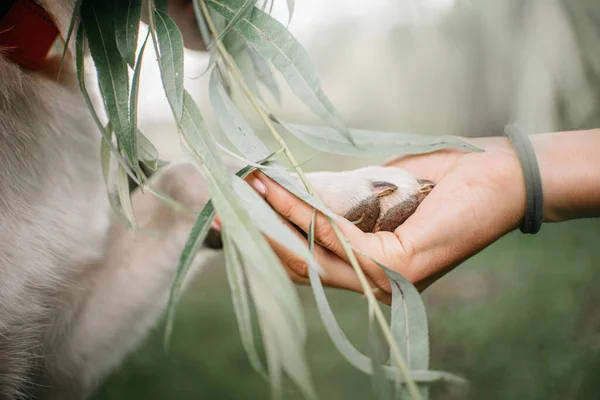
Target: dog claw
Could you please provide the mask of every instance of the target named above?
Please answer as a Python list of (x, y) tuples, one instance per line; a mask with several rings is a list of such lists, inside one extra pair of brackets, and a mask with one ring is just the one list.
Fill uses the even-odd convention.
[(389, 182), (383, 181), (376, 181), (371, 185), (373, 185), (373, 189), (376, 195), (376, 197), (380, 198), (383, 197), (393, 194), (398, 188), (397, 186)]

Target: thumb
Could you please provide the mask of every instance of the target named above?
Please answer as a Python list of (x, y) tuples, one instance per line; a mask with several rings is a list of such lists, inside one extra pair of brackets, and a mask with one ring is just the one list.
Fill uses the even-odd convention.
[(444, 179), (438, 183), (432, 191), (423, 201), (412, 216), (394, 231), (406, 255), (407, 264), (397, 266), (400, 272), (422, 290), (468, 258), (477, 253), (514, 228), (514, 223), (492, 191), (451, 179)]

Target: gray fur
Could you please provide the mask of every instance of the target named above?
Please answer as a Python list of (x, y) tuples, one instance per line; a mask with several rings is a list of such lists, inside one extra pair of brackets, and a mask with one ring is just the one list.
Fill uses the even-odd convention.
[[(0, 399), (34, 398), (82, 399), (92, 393), (103, 377), (142, 341), (165, 307), (179, 257), (195, 218), (167, 207), (150, 194), (134, 193), (133, 204), (139, 231), (135, 234), (121, 222), (111, 220), (99, 156), (100, 137), (74, 79), (74, 67), (71, 57), (67, 57), (60, 84), (50, 62), (47, 70), (39, 72), (25, 71), (0, 55)], [(395, 169), (374, 167), (345, 173), (319, 173), (309, 175), (326, 204), (342, 215), (370, 194), (372, 181), (388, 180), (399, 188), (396, 195), (386, 197), (386, 209), (415, 194), (420, 186), (413, 175)], [(173, 164), (152, 178), (151, 185), (193, 210), (199, 211), (208, 199), (205, 181), (190, 164)], [(40, 2), (53, 17), (61, 33), (65, 38), (74, 0), (45, 0)], [(209, 263), (215, 252), (204, 247), (196, 257), (196, 265)]]

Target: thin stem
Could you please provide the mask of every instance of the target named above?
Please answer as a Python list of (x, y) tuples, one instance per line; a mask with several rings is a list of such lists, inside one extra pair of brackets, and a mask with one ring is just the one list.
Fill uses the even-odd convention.
[[(216, 43), (216, 47), (221, 56), (230, 69), (235, 79), (237, 80), (245, 94), (271, 134), (282, 148), (284, 153), (298, 174), (302, 181), (306, 184), (306, 177), (292, 153), (291, 153), (284, 140), (279, 134), (269, 118), (268, 114), (264, 110), (258, 102), (250, 89), (245, 82), (242, 74), (220, 39)], [(209, 13), (205, 0), (198, 0), (203, 14), (213, 37), (218, 37), (218, 33)], [(310, 195), (313, 192), (309, 191)]]
[[(392, 356), (404, 378), (412, 398), (416, 400), (422, 400), (416, 383), (411, 378), (409, 372), (391, 332), (386, 319), (378, 303), (365, 275), (360, 266), (349, 241), (330, 217), (327, 218), (348, 257), (351, 264), (357, 275), (370, 307), (373, 309), (375, 316), (390, 347)], [(221, 41), (217, 39), (216, 47), (221, 56), (240, 85), (246, 96), (260, 117), (271, 134), (275, 139), (294, 168), (309, 194), (320, 200), (318, 195), (314, 191), (307, 178), (294, 157), (283, 138), (278, 133), (268, 115), (255, 97), (246, 83), (241, 72)], [(197, 0), (209, 28), (214, 38), (218, 38), (218, 33), (209, 13), (205, 0)]]

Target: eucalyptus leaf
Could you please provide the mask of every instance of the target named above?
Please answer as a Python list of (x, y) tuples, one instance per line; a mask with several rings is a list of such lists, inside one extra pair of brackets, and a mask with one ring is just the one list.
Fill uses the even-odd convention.
[(220, 31), (214, 42), (221, 40), (227, 33), (231, 31), (240, 20), (249, 16), (257, 0), (242, 0), (244, 1), (240, 8), (233, 16), (229, 21), (224, 29)]
[[(266, 60), (272, 63), (285, 79), (292, 90), (314, 113), (344, 135), (348, 133), (336, 109), (321, 88), (317, 72), (306, 51), (283, 25), (266, 13), (254, 7), (251, 14), (240, 19), (234, 28), (240, 33), (251, 47)], [(231, 20), (245, 4), (240, 0), (208, 0), (209, 6), (227, 19)], [(347, 136), (347, 142), (351, 143), (351, 139)]]
[(226, 186), (219, 186), (215, 180), (209, 180), (209, 185), (214, 203), (222, 222), (224, 231), (230, 232), (233, 241), (242, 252), (248, 271), (248, 278), (253, 300), (256, 307), (267, 354), (267, 361), (274, 393), (280, 393), (281, 378), (281, 370), (285, 370), (307, 397), (313, 398), (314, 390), (308, 374), (308, 369), (303, 352), (304, 341), (306, 330), (298, 297), (272, 249), (256, 227), (247, 211), (233, 200), (237, 197), (235, 192), (230, 192)]
[[(209, 85), (209, 96), (219, 124), (230, 141), (245, 157), (252, 161), (265, 158), (270, 152), (266, 146), (254, 132), (246, 120), (235, 105), (227, 95), (219, 84), (216, 72), (213, 72)], [(276, 168), (263, 169), (262, 171), (292, 193), (307, 203), (338, 222), (346, 223), (349, 222), (341, 218), (330, 210), (300, 187), (298, 183), (298, 179), (293, 177), (281, 164), (274, 162), (268, 165)]]
[(288, 21), (291, 22), (293, 15), (295, 7), (295, 0), (287, 0), (288, 11), (289, 13)]
[(200, 8), (199, 3), (200, 0), (192, 0), (194, 12), (201, 36), (201, 37), (206, 48), (209, 48), (210, 44), (213, 42), (213, 38), (210, 32), (209, 28)]
[[(391, 331), (409, 368), (419, 370), (427, 370), (429, 366), (429, 337), (425, 306), (419, 293), (412, 283), (396, 272), (382, 265), (378, 264), (384, 271), (389, 279), (392, 292)], [(420, 385), (419, 389), (422, 397), (425, 400), (429, 397), (429, 388), (425, 385)], [(398, 399), (406, 397), (406, 388), (400, 388)]]
[[(365, 253), (355, 248), (355, 251), (368, 258), (384, 271), (389, 280), (392, 291), (392, 305), (391, 328), (392, 333), (408, 366), (412, 370), (427, 370), (429, 366), (429, 334), (425, 307), (420, 294), (411, 282), (398, 273), (390, 269)], [(447, 377), (456, 382), (464, 382), (464, 379), (447, 373), (442, 373)]]
[(121, 208), (125, 217), (135, 232), (136, 226), (131, 197), (128, 176), (124, 168), (119, 164), (117, 171), (117, 192), (120, 203)]
[(156, 36), (159, 52), (159, 63), (164, 90), (177, 122), (182, 119), (183, 102), (183, 82), (184, 72), (183, 59), (184, 55), (183, 50), (183, 39), (181, 33), (172, 19), (164, 12), (156, 9), (154, 13), (156, 28)]
[(432, 152), (443, 149), (452, 148), (467, 151), (474, 151), (478, 152), (483, 150), (455, 137), (443, 136), (432, 136), (408, 133), (400, 133), (350, 129), (349, 132), (356, 146), (349, 144), (345, 138), (336, 130), (326, 126), (301, 125), (288, 123), (278, 120), (280, 126), (308, 145), (318, 150), (330, 153), (361, 157), (367, 157), (374, 156), (387, 157), (405, 154), (420, 154)]
[(76, 42), (76, 58), (77, 78), (80, 90), (89, 111), (106, 144), (110, 147), (111, 151), (120, 165), (125, 169), (130, 177), (139, 184), (139, 181), (112, 142), (112, 126), (109, 121), (110, 131), (102, 124), (87, 90), (85, 79), (85, 64), (84, 60), (85, 48), (85, 30), (83, 26), (80, 26), (77, 33)]
[(385, 375), (383, 364), (385, 361), (384, 353), (382, 349), (384, 343), (380, 329), (376, 323), (372, 307), (369, 307), (368, 336), (368, 347), (373, 373), (371, 376), (373, 391), (379, 400), (392, 400), (392, 394), (390, 384)]
[(85, 77), (85, 59), (84, 61), (85, 53), (85, 28), (80, 26), (78, 30), (76, 41), (76, 62), (78, 83), (86, 104), (95, 123), (106, 142), (109, 146), (112, 145), (112, 137), (107, 132), (96, 111), (86, 86)]
[(244, 39), (234, 30), (228, 33), (223, 39), (223, 44), (231, 56), (244, 78), (244, 81), (254, 95), (261, 98), (261, 95), (258, 84), (259, 79), (257, 75), (257, 72), (250, 56), (249, 48), (247, 46)]
[(69, 25), (65, 39), (64, 48), (61, 57), (58, 71), (57, 76), (59, 80), (62, 69), (67, 52), (68, 54), (70, 41), (80, 14), (80, 10), (81, 6), (83, 0), (76, 0), (71, 17)]
[(189, 235), (183, 250), (181, 254), (173, 285), (171, 287), (167, 309), (164, 343), (166, 348), (168, 348), (175, 318), (175, 310), (179, 300), (184, 279), (198, 250), (206, 237), (210, 229), (210, 223), (215, 219), (215, 211), (212, 202), (209, 201), (204, 207), (198, 216), (194, 225)]
[[(272, 383), (273, 398), (281, 398), (281, 369), (285, 371), (292, 381), (297, 384), (306, 399), (318, 399), (313, 385), (303, 351), (303, 345), (297, 345), (301, 339), (293, 328), (293, 324), (283, 323), (288, 315), (283, 307), (267, 295), (269, 289), (267, 281), (250, 272), (248, 275), (251, 289), (256, 307), (267, 354), (267, 360), (269, 367), (269, 372), (274, 371)], [(273, 355), (277, 355), (276, 359)]]
[(281, 103), (281, 93), (273, 74), (269, 65), (261, 56), (257, 54), (255, 50), (251, 48), (248, 48), (248, 53), (251, 59), (255, 69), (257, 77), (260, 81), (269, 91), (277, 101), (279, 103)]
[(156, 148), (151, 142), (143, 133), (138, 130), (137, 134), (138, 142), (138, 149), (139, 157), (140, 161), (144, 163), (148, 167), (155, 172), (160, 166), (159, 161), (160, 163), (158, 150)]
[(183, 112), (181, 120), (178, 126), (182, 137), (189, 150), (197, 162), (204, 164), (210, 173), (212, 178), (222, 183), (221, 185), (229, 186), (228, 176), (228, 172), (219, 155), (218, 147), (214, 138), (207, 128), (201, 113), (196, 104), (188, 92), (184, 90), (183, 107)]
[(110, 168), (110, 162), (111, 154), (110, 143), (103, 139), (102, 138), (101, 143), (100, 153), (103, 176), (104, 183), (110, 198), (109, 182)]
[(151, 1), (154, 3), (155, 9), (159, 10), (165, 13), (169, 12), (168, 11), (168, 4), (169, 0), (148, 0)]
[(261, 231), (272, 239), (284, 245), (290, 250), (306, 260), (309, 267), (314, 269), (319, 272), (323, 271), (311, 253), (302, 240), (287, 227), (273, 209), (244, 181), (235, 176), (232, 179), (232, 188), (239, 197), (242, 204), (246, 209), (256, 225), (261, 229)]
[(226, 232), (222, 232), (223, 248), (225, 256), (225, 264), (229, 285), (231, 289), (233, 305), (243, 346), (249, 359), (250, 363), (255, 370), (260, 372), (262, 375), (266, 375), (255, 344), (252, 323), (251, 306), (251, 302), (245, 275), (237, 249), (229, 237)]
[[(167, 313), (164, 344), (166, 349), (168, 347), (175, 317), (176, 307), (178, 302), (183, 281), (195, 256), (201, 245), (204, 241), (210, 229), (210, 224), (216, 215), (212, 201), (213, 200), (209, 200), (196, 219), (195, 223), (188, 237), (180, 258), (174, 281), (171, 287), (167, 309)], [(252, 168), (246, 167), (237, 172), (238, 176), (244, 176), (250, 172)]]
[(236, 244), (240, 249), (245, 260), (253, 264), (257, 274), (262, 279), (270, 283), (270, 291), (280, 304), (284, 305), (289, 310), (290, 314), (286, 319), (294, 326), (294, 330), (302, 338), (306, 337), (306, 333), (300, 305), (292, 285), (280, 264), (275, 254), (258, 229), (247, 209), (240, 203), (240, 199), (230, 187), (209, 178), (209, 185), (215, 207), (224, 227), (229, 233)]
[[(134, 143), (139, 147), (138, 143), (137, 140), (140, 135), (137, 126), (137, 118), (138, 100), (140, 76), (141, 76), (142, 62), (145, 49), (150, 33), (148, 32), (140, 50), (137, 59), (135, 63), (129, 100), (129, 112), (131, 136), (136, 138)], [(137, 159), (133, 166), (141, 180), (143, 180), (143, 176)], [(144, 143), (146, 148), (149, 147), (147, 143)], [(138, 158), (139, 156), (139, 149), (138, 147)], [(136, 35), (136, 42), (137, 40), (137, 33)], [(135, 48), (133, 50), (135, 53)]]
[(115, 2), (116, 6), (115, 15), (116, 20), (115, 29), (115, 33), (117, 46), (121, 54), (130, 67), (134, 69), (136, 56), (135, 58), (137, 46), (140, 20), (142, 9), (142, 0), (120, 0)]
[(296, 383), (307, 397), (311, 397), (314, 392), (303, 352), (303, 348), (306, 329), (299, 300), (287, 275), (281, 267), (277, 257), (253, 222), (246, 209), (240, 204), (240, 200), (231, 187), (231, 182), (224, 166), (218, 155), (216, 143), (204, 124), (200, 113), (191, 97), (184, 91), (183, 115), (179, 126), (184, 142), (194, 161), (206, 178), (215, 209), (222, 222), (223, 230), (227, 231), (235, 244), (241, 251), (245, 262), (252, 270), (247, 274), (253, 299), (257, 309), (261, 328), (267, 352), (267, 358), (273, 391), (277, 393), (280, 383), (281, 370), (285, 370)]
[[(111, 156), (111, 147), (110, 143), (103, 139), (101, 140), (100, 155), (103, 178), (108, 199), (112, 210), (115, 215), (120, 219), (128, 223), (127, 219), (122, 213), (119, 209), (118, 205), (111, 190), (110, 183), (110, 174), (111, 170), (110, 166)], [(109, 126), (104, 129), (108, 132), (112, 132), (110, 126)]]
[(127, 65), (117, 47), (115, 36), (115, 22), (112, 3), (108, 5), (98, 0), (88, 0), (82, 2), (81, 11), (81, 16), (92, 57), (96, 66), (99, 84), (102, 93), (107, 114), (112, 124), (119, 145), (123, 150), (132, 166), (137, 163), (137, 152), (136, 137), (131, 130), (129, 116), (129, 79)]
[[(360, 352), (355, 347), (348, 339), (339, 325), (328, 301), (321, 281), (317, 272), (310, 268), (308, 270), (310, 282), (319, 312), (325, 328), (329, 336), (338, 350), (351, 365), (363, 372), (370, 375), (374, 373), (371, 359)], [(438, 371), (426, 370), (413, 370), (409, 372), (411, 377), (416, 383), (429, 383), (445, 381), (464, 384), (465, 380), (452, 374)], [(400, 377), (399, 371), (395, 367), (387, 366), (382, 366), (387, 378), (393, 381), (403, 381)]]

